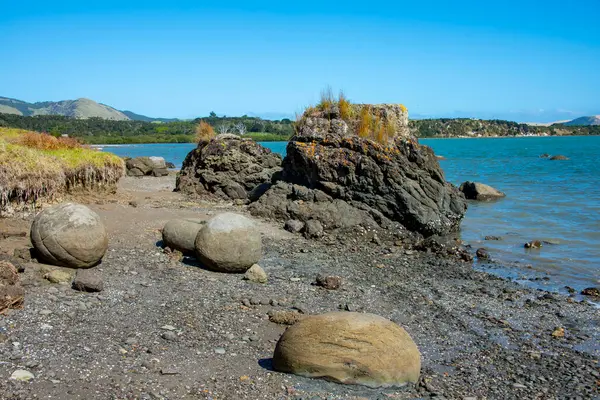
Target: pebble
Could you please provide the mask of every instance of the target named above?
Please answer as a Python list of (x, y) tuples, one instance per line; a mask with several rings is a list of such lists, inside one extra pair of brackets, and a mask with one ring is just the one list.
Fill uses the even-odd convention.
[(51, 288), (48, 288), (47, 292), (50, 294), (58, 294), (59, 292), (58, 288), (54, 287), (49, 287)]
[(250, 307), (252, 304), (250, 300), (248, 299), (243, 299), (242, 302), (243, 305), (247, 307)]
[(44, 316), (48, 316), (48, 315), (52, 314), (52, 311), (47, 309), (44, 309), (40, 311), (39, 314)]
[(164, 330), (173, 331), (177, 329), (174, 326), (170, 325), (165, 325), (160, 328)]
[(177, 339), (177, 336), (175, 332), (171, 331), (167, 331), (163, 333), (162, 333), (161, 337), (165, 340), (169, 341), (173, 341)]
[(35, 376), (30, 372), (26, 370), (22, 370), (18, 369), (20, 370), (16, 370), (11, 374), (10, 379), (14, 380), (23, 381), (29, 381), (35, 378)]
[(224, 348), (220, 347), (219, 348), (215, 348), (215, 353), (220, 354), (221, 354), (221, 355), (226, 353), (226, 350)]

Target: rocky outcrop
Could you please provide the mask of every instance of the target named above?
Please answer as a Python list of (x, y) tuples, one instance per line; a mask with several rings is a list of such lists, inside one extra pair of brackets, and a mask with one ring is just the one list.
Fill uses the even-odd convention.
[(466, 181), (460, 185), (459, 190), (464, 194), (466, 198), (470, 200), (485, 201), (496, 200), (500, 198), (506, 197), (505, 193), (501, 192), (494, 188), (488, 185), (476, 182)]
[(41, 261), (54, 265), (75, 268), (89, 268), (99, 263), (107, 250), (108, 244), (108, 236), (102, 220), (97, 214), (85, 206), (71, 203), (63, 203), (46, 209), (39, 213), (35, 218), (31, 228), (31, 240), (36, 252), (37, 258)]
[[(250, 208), (255, 215), (305, 222), (318, 219), (325, 230), (355, 226), (385, 226), (397, 221), (409, 230), (428, 236), (456, 231), (466, 210), (466, 201), (455, 187), (445, 181), (443, 173), (433, 152), (429, 147), (420, 145), (408, 130), (408, 117), (404, 107), (396, 105), (354, 105), (350, 113), (351, 117), (344, 117), (337, 106), (324, 110), (309, 109), (297, 125), (297, 133), (288, 144), (280, 180), (270, 187)], [(365, 119), (371, 124), (365, 127)]]
[(168, 175), (167, 164), (163, 157), (138, 157), (134, 158), (126, 159), (127, 176), (154, 176), (156, 177)]
[(198, 195), (215, 195), (224, 199), (248, 199), (253, 200), (260, 196), (267, 188), (261, 185), (270, 183), (274, 174), (281, 170), (281, 156), (264, 147), (250, 139), (244, 139), (234, 134), (222, 134), (209, 141), (200, 142), (197, 148), (187, 155), (177, 179), (176, 190), (187, 194)]
[(375, 388), (380, 387), (401, 386), (409, 382), (416, 383), (419, 378), (421, 361), (419, 350), (407, 332), (400, 326), (382, 317), (372, 314), (349, 312), (333, 312), (320, 315), (306, 317), (287, 329), (278, 341), (273, 358), (273, 366), (275, 370), (308, 377), (323, 378), (341, 383), (363, 385)]

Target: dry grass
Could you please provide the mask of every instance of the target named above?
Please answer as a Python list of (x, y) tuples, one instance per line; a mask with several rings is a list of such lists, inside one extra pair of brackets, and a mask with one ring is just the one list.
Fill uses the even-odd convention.
[(373, 117), (370, 111), (370, 107), (366, 106), (361, 109), (359, 120), (358, 123), (357, 133), (359, 137), (364, 138), (369, 138), (371, 135), (371, 129), (373, 122)]
[(12, 129), (0, 128), (0, 209), (12, 202), (23, 203), (34, 202), (41, 197), (51, 199), (60, 193), (71, 191), (77, 188), (97, 188), (114, 186), (124, 174), (125, 168), (123, 160), (115, 155), (86, 148), (76, 140), (68, 138), (56, 138), (49, 135)]
[(346, 121), (349, 121), (354, 115), (352, 106), (349, 100), (348, 100), (343, 92), (340, 92), (338, 99), (338, 105), (340, 118)]
[(213, 127), (209, 124), (202, 120), (196, 127), (195, 132), (195, 138), (197, 143), (209, 141), (215, 137), (215, 133)]

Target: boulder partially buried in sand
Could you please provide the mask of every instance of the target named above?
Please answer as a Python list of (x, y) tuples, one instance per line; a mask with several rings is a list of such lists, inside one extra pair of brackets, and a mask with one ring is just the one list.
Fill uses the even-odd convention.
[(195, 249), (195, 242), (197, 234), (202, 227), (205, 221), (193, 218), (188, 218), (186, 219), (177, 219), (169, 221), (166, 223), (162, 231), (162, 235), (164, 244), (173, 250), (177, 250), (183, 253), (193, 253)]
[(196, 254), (201, 262), (208, 268), (220, 272), (243, 273), (260, 260), (262, 253), (261, 235), (254, 221), (244, 216), (233, 213), (224, 213), (211, 218), (199, 231), (195, 240), (195, 246)]
[(108, 247), (108, 236), (103, 223), (97, 214), (85, 206), (72, 203), (65, 203), (45, 209), (37, 215), (31, 227), (31, 240), (40, 261), (59, 266), (75, 268), (89, 268), (99, 263), (104, 255)]
[(401, 386), (407, 383), (416, 383), (419, 378), (421, 362), (418, 348), (406, 331), (398, 325), (378, 315), (349, 312), (333, 312), (315, 316), (309, 316), (299, 321), (285, 331), (277, 344), (273, 359), (274, 370), (315, 378), (322, 378), (348, 384), (357, 384), (373, 387)]
[(467, 199), (481, 201), (487, 201), (494, 200), (505, 197), (507, 196), (504, 193), (499, 191), (491, 186), (477, 182), (466, 181), (460, 185), (459, 190), (464, 194)]

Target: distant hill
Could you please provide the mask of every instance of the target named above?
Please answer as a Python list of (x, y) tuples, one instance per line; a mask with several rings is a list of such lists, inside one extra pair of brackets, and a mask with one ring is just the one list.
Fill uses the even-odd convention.
[(568, 122), (564, 123), (565, 126), (596, 126), (600, 125), (600, 115), (595, 115), (597, 116), (591, 116), (581, 117)]
[(86, 119), (96, 117), (108, 120), (123, 121), (129, 120), (151, 122), (168, 122), (177, 121), (177, 119), (153, 118), (127, 111), (121, 111), (109, 106), (94, 101), (90, 99), (82, 98), (75, 100), (66, 100), (54, 102), (49, 101), (43, 102), (29, 103), (21, 100), (3, 97), (0, 97), (0, 113), (24, 116), (51, 115), (58, 115), (81, 119)]
[(135, 113), (131, 111), (122, 111), (123, 114), (127, 116), (130, 120), (138, 121), (151, 122), (161, 122), (165, 123), (177, 121), (180, 119), (174, 118), (155, 118), (149, 117)]

